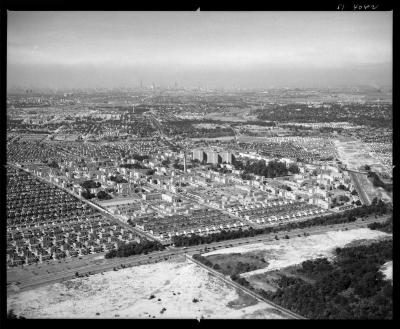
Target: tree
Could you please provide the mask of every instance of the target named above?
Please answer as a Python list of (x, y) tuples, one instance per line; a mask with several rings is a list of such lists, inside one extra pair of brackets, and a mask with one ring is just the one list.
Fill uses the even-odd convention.
[(97, 198), (100, 200), (108, 200), (113, 198), (109, 195), (109, 194), (104, 191), (99, 191), (97, 194)]
[(95, 194), (90, 193), (86, 188), (82, 193), (82, 197), (84, 197), (86, 199), (91, 199), (95, 197)]
[(58, 168), (56, 169), (60, 168), (58, 164), (55, 160), (53, 160), (47, 165), (52, 168)]
[(7, 319), (24, 319), (26, 318), (22, 316), (18, 316), (15, 314), (13, 309), (10, 309), (7, 313)]
[(92, 180), (88, 180), (81, 183), (81, 185), (82, 187), (88, 189), (93, 188), (97, 188), (101, 186), (101, 183), (100, 182), (96, 182)]
[(16, 319), (18, 318), (17, 314), (16, 316), (13, 309), (10, 309), (7, 314), (7, 318), (10, 319)]
[(249, 174), (245, 172), (244, 172), (240, 175), (241, 179), (246, 180), (251, 180), (252, 178), (253, 177)]
[(288, 169), (288, 171), (292, 173), (292, 174), (296, 174), (300, 173), (300, 170), (298, 166), (296, 166), (298, 165), (293, 163), (291, 164), (290, 165)]

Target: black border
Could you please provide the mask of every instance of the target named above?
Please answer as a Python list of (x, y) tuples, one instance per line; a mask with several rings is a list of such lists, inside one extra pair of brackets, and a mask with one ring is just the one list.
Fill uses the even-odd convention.
[[(1, 161), (1, 186), (4, 190), (1, 194), (2, 200), (1, 204), (5, 206), (5, 175), (6, 151), (5, 145), (6, 117), (7, 31), (7, 11), (61, 11), (65, 10), (80, 11), (121, 11), (196, 11), (199, 7), (201, 11), (339, 11), (354, 11), (354, 4), (365, 5), (378, 5), (376, 11), (393, 11), (393, 45), (397, 44), (395, 29), (397, 12), (392, 1), (388, 0), (372, 0), (368, 1), (362, 0), (333, 0), (314, 2), (301, 0), (290, 3), (283, 1), (242, 1), (238, 2), (228, 1), (205, 1), (201, 0), (193, 1), (165, 1), (158, 3), (152, 1), (136, 0), (104, 2), (97, 1), (73, 0), (5, 0), (0, 3), (0, 27), (1, 59), (0, 74), (1, 72), (0, 90), (1, 100), (2, 130), (4, 134), (1, 145), (2, 149), (0, 153)], [(1, 270), (0, 275), (1, 280), (0, 305), (0, 326), (8, 324), (13, 326), (26, 325), (23, 321), (13, 321), (5, 319), (7, 310), (6, 301), (6, 273), (5, 258), (6, 240), (0, 237)], [(219, 326), (230, 326), (234, 324), (233, 320), (203, 320), (199, 322), (195, 320), (162, 320), (167, 322), (158, 323), (141, 320), (133, 320), (138, 326), (159, 325), (169, 324), (175, 326), (181, 324), (185, 326), (189, 325), (196, 327), (211, 324)], [(393, 111), (393, 163), (397, 166), (397, 151), (398, 147), (396, 126), (398, 109)], [(393, 108), (396, 107), (398, 96), (395, 80), (396, 56), (396, 50), (394, 46), (393, 53)], [(54, 328), (54, 325), (60, 324), (62, 320), (29, 320), (28, 325), (34, 324), (42, 327), (48, 325)], [(0, 224), (1, 232), (5, 234), (5, 208), (2, 207), (3, 215)], [(395, 199), (397, 195), (395, 187), (393, 195), (394, 213), (396, 213), (396, 204)], [(397, 181), (397, 173), (399, 169), (395, 166), (393, 173), (393, 180)], [(394, 279), (394, 296), (396, 298), (398, 283)], [(83, 327), (87, 327), (93, 322), (83, 319)], [(110, 324), (107, 319), (96, 323), (93, 325)], [(256, 320), (252, 320), (251, 324), (264, 324)], [(396, 232), (398, 225), (394, 222), (394, 232)], [(308, 321), (305, 325), (318, 324)], [(394, 297), (394, 309), (398, 306)], [(397, 262), (395, 262), (395, 274), (397, 271)], [(239, 321), (239, 325), (247, 324)], [(395, 311), (394, 319), (398, 318)], [(123, 318), (119, 321), (128, 321)], [(280, 327), (285, 321), (278, 324)], [(396, 246), (396, 238), (393, 245)], [(74, 321), (74, 325), (79, 323)], [(362, 9), (358, 11), (366, 11)]]
[[(308, 0), (288, 2), (284, 1), (232, 1), (222, 0), (218, 1), (206, 0), (197, 0), (179, 1), (175, 0), (169, 1), (161, 1), (157, 3), (153, 1), (115, 1), (109, 2), (69, 0), (41, 0), (37, 1), (21, 0), (5, 0), (3, 6), (9, 10), (143, 10), (157, 11), (162, 10), (173, 11), (177, 10), (194, 11), (200, 7), (200, 11), (258, 11), (262, 10), (273, 11), (319, 11), (323, 10), (334, 11), (338, 10), (353, 11), (356, 5), (357, 10), (376, 10), (380, 11), (385, 10), (394, 10), (393, 2), (389, 0), (328, 0), (315, 2)], [(365, 5), (373, 6), (368, 8), (359, 8)]]

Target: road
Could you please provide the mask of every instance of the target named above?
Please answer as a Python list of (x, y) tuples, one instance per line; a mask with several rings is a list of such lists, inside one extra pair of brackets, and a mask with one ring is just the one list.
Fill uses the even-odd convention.
[[(156, 262), (178, 257), (182, 257), (188, 254), (202, 253), (213, 250), (260, 242), (275, 241), (275, 235), (282, 239), (286, 234), (291, 238), (306, 233), (311, 234), (320, 234), (334, 230), (353, 229), (363, 227), (372, 222), (377, 221), (381, 222), (386, 220), (390, 216), (384, 216), (377, 219), (372, 217), (363, 221), (359, 220), (355, 222), (328, 226), (320, 226), (301, 229), (296, 229), (289, 232), (285, 231), (277, 233), (257, 235), (257, 236), (211, 243), (183, 248), (177, 248), (175, 247), (145, 255), (140, 255), (123, 258), (104, 259), (96, 260), (92, 259), (90, 264), (82, 264), (78, 266), (74, 266), (73, 261), (69, 264), (72, 268), (68, 270), (63, 269), (54, 271), (54, 272), (41, 275), (32, 275), (22, 280), (13, 279), (11, 273), (13, 269), (8, 270), (7, 275), (8, 292), (14, 292), (10, 283), (20, 282), (16, 285), (20, 291), (27, 290), (52, 283), (70, 279), (75, 277), (75, 271), (81, 274), (90, 273), (98, 273), (111, 270), (122, 265), (127, 267)], [(30, 265), (25, 267), (34, 269), (34, 265)], [(96, 254), (100, 256), (103, 254)]]
[(153, 113), (148, 113), (146, 116), (154, 123), (155, 129), (156, 127), (160, 134), (160, 135), (163, 140), (168, 140), (167, 136), (164, 134), (163, 129), (163, 128), (158, 120)]
[(365, 205), (369, 205), (371, 204), (371, 200), (369, 198), (367, 194), (364, 190), (361, 183), (360, 183), (358, 175), (362, 175), (362, 174), (350, 171), (349, 170), (349, 174), (351, 178), (355, 185), (357, 191), (360, 197), (361, 202)]

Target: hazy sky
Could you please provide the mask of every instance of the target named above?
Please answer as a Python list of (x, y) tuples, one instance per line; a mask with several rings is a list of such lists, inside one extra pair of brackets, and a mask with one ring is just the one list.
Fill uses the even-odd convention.
[(8, 12), (7, 70), (8, 86), (55, 87), (104, 87), (137, 86), (141, 79), (144, 84), (173, 85), (176, 81), (179, 85), (219, 87), (230, 87), (235, 86), (243, 88), (281, 86), (327, 86), (363, 84), (378, 85), (391, 84), (392, 74), (392, 12)]

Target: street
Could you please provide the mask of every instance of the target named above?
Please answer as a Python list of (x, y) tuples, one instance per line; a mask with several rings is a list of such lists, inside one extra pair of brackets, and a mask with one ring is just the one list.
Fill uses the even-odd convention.
[[(17, 280), (14, 276), (20, 268), (7, 270), (7, 279), (8, 291), (12, 292), (11, 285), (12, 283), (19, 288), (19, 291), (35, 288), (43, 285), (74, 278), (76, 272), (83, 275), (90, 272), (92, 274), (99, 273), (123, 266), (128, 267), (167, 260), (173, 258), (182, 257), (186, 254), (192, 255), (196, 253), (201, 253), (213, 250), (227, 248), (247, 244), (261, 242), (269, 242), (275, 240), (275, 234), (280, 239), (284, 238), (286, 235), (290, 238), (296, 237), (305, 233), (312, 235), (319, 234), (334, 230), (354, 229), (364, 227), (373, 222), (383, 222), (390, 216), (388, 215), (375, 219), (373, 216), (367, 219), (349, 223), (324, 226), (309, 227), (302, 229), (295, 229), (288, 232), (284, 231), (277, 233), (264, 234), (245, 238), (215, 242), (208, 244), (199, 245), (182, 248), (171, 247), (162, 251), (155, 252), (145, 255), (137, 255), (124, 258), (98, 259), (103, 253), (88, 256), (90, 260), (88, 264), (79, 260), (70, 260), (69, 265), (70, 269), (55, 269), (53, 272), (41, 275), (35, 275), (27, 271), (25, 278)], [(25, 266), (25, 268), (35, 270), (35, 265)]]

